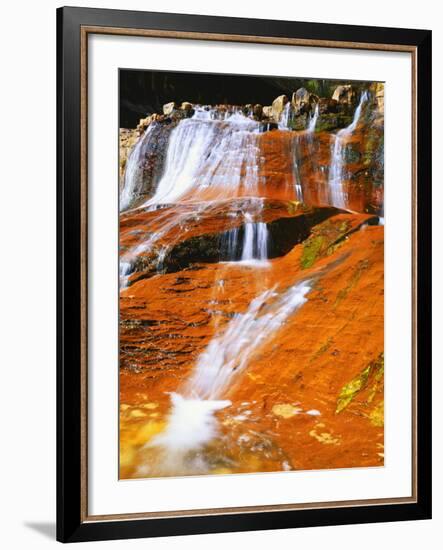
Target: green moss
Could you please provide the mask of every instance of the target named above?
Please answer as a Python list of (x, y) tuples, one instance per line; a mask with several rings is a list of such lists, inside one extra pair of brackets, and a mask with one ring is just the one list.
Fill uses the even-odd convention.
[(320, 115), (317, 121), (315, 129), (316, 132), (327, 131), (332, 131), (344, 128), (348, 126), (352, 121), (353, 116), (340, 113), (341, 114), (333, 113), (327, 113)]
[(308, 124), (308, 118), (307, 114), (302, 114), (297, 116), (291, 117), (291, 118), (288, 122), (288, 128), (295, 131), (300, 131), (305, 130)]
[(332, 254), (340, 245), (339, 241), (346, 233), (349, 229), (350, 225), (347, 220), (338, 221), (328, 220), (313, 228), (311, 236), (303, 243), (303, 250), (300, 263), (302, 269), (306, 269), (312, 266), (316, 260), (323, 256)]
[(307, 240), (303, 247), (303, 251), (301, 259), (301, 266), (303, 270), (312, 266), (321, 252), (325, 242), (325, 238), (322, 236), (314, 236)]
[[(344, 385), (337, 399), (336, 414), (342, 412), (353, 400), (358, 394), (368, 386), (369, 378), (373, 374), (374, 385), (372, 386), (370, 396), (367, 402), (371, 402), (377, 390), (378, 390), (383, 380), (384, 372), (384, 354), (380, 353), (376, 360), (373, 361), (366, 367), (355, 377), (351, 381)], [(374, 422), (380, 422), (380, 411), (376, 411), (377, 407), (368, 415), (372, 422), (371, 414), (374, 414)]]

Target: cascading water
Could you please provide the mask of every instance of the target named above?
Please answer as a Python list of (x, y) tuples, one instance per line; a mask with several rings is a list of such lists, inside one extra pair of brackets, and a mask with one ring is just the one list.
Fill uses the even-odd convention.
[[(241, 194), (256, 196), (259, 180), (259, 151), (258, 147), (259, 123), (245, 116), (238, 111), (222, 112), (209, 108), (196, 108), (194, 115), (179, 122), (170, 135), (164, 170), (154, 195), (139, 208), (156, 207), (190, 199), (197, 201), (201, 199), (198, 209), (211, 208), (211, 202), (205, 201), (208, 192), (211, 199), (234, 197)], [(169, 231), (175, 226), (186, 225), (187, 219), (195, 217), (196, 210), (172, 218), (166, 217), (163, 223), (151, 234), (125, 253), (120, 261), (120, 287), (125, 289), (130, 274), (133, 268), (132, 259), (148, 251)], [(133, 191), (141, 185), (143, 170), (142, 164), (149, 141), (149, 133), (150, 126), (133, 151), (125, 176), (125, 185), (121, 201), (123, 210), (132, 201)], [(266, 243), (266, 227), (261, 223), (258, 227), (249, 226), (245, 229), (249, 236), (244, 246), (246, 253), (244, 260), (265, 259), (263, 248)]]
[(280, 119), (278, 123), (278, 128), (281, 130), (288, 130), (289, 128), (289, 123), (291, 112), (291, 103), (288, 101), (285, 106), (281, 114)]
[(149, 126), (144, 134), (137, 142), (129, 157), (125, 171), (124, 181), (124, 185), (120, 195), (120, 211), (123, 211), (130, 207), (134, 199), (142, 189), (143, 185), (143, 165), (148, 147), (149, 148), (155, 126), (155, 122)]
[[(207, 200), (224, 199), (241, 195), (256, 196), (261, 184), (259, 173), (261, 158), (259, 146), (259, 123), (243, 114), (237, 109), (222, 111), (209, 107), (197, 107), (192, 117), (180, 121), (170, 134), (162, 177), (157, 174), (158, 182), (154, 195), (140, 208), (160, 208), (164, 205), (187, 201), (200, 201), (202, 209), (209, 204)], [(245, 220), (241, 240), (238, 229), (231, 230), (226, 238), (229, 259), (246, 263), (266, 264), (268, 236), (266, 225), (259, 221)], [(153, 130), (157, 125), (153, 123), (137, 143), (128, 161), (125, 176), (125, 183), (121, 196), (121, 209), (126, 210), (143, 187), (143, 166), (147, 150), (150, 146)], [(363, 93), (353, 121), (349, 127), (338, 132), (334, 139), (328, 189), (329, 193), (328, 202), (337, 207), (345, 207), (342, 183), (344, 138), (355, 130), (367, 94)], [(125, 252), (121, 260), (121, 288), (125, 287), (133, 267), (133, 258), (148, 251), (174, 226), (185, 225), (189, 215), (193, 216), (196, 212), (180, 214), (172, 219), (168, 218), (155, 231)], [(293, 166), (295, 198), (301, 202), (304, 198), (297, 162), (298, 138), (295, 134), (290, 151)], [(307, 136), (313, 136), (319, 113), (318, 102), (307, 128)], [(288, 101), (282, 114), (279, 127), (286, 130), (292, 108)]]
[[(316, 364), (312, 380), (304, 379), (308, 387), (323, 361), (309, 346), (315, 341), (315, 328), (328, 314), (341, 287), (337, 281), (348, 267), (354, 244), (361, 251), (381, 229), (368, 226), (361, 234), (356, 232), (362, 216), (339, 213), (325, 205), (344, 207), (357, 204), (357, 177), (346, 198), (349, 136), (355, 149), (362, 150), (369, 130), (360, 125), (367, 94), (363, 93), (354, 112), (352, 123), (335, 135), (321, 131), (323, 116), (333, 121), (347, 113), (347, 107), (322, 100), (322, 116), (317, 102), (307, 116), (286, 103), (277, 126), (255, 108), (226, 105), (195, 107), (192, 117), (178, 108), (173, 116), (156, 118), (136, 144), (128, 160), (121, 194), (120, 239), (120, 358), (123, 377), (120, 467), (125, 477), (207, 474), (285, 470), (298, 467), (299, 452), (312, 437), (342, 444), (340, 436), (314, 430), (317, 425), (288, 420), (297, 414), (319, 415), (320, 411), (311, 408), (316, 402), (328, 420), (335, 414), (334, 408), (320, 406), (325, 401), (295, 382), (305, 375), (304, 365)], [(340, 234), (346, 248), (332, 255), (318, 254), (304, 271), (299, 270), (317, 228), (327, 241)], [(308, 303), (313, 282), (321, 277), (325, 300)], [(343, 354), (330, 360), (331, 378), (345, 360)], [(345, 303), (339, 312), (345, 323), (349, 308)], [(383, 253), (371, 250), (371, 260)], [(334, 337), (336, 322), (329, 329)], [(124, 144), (130, 139), (124, 130)], [(344, 236), (355, 231), (351, 240)], [(133, 399), (134, 386), (139, 397)]]
[(180, 121), (176, 128), (172, 131), (169, 142), (164, 172), (158, 184), (155, 195), (142, 206), (158, 204), (172, 203), (184, 198), (191, 193), (193, 199), (206, 190), (224, 197), (231, 195), (237, 196), (242, 188), (251, 194), (256, 190), (258, 182), (258, 158), (259, 152), (257, 143), (259, 128), (259, 123), (239, 113), (228, 114), (222, 121), (215, 117), (219, 115), (216, 111), (197, 109), (193, 117)]
[(233, 378), (240, 375), (247, 367), (254, 354), (266, 344), (284, 324), (286, 320), (305, 304), (311, 287), (311, 281), (302, 281), (279, 294), (275, 287), (262, 293), (251, 302), (246, 312), (235, 315), (223, 332), (212, 340), (198, 359), (194, 372), (183, 389), (182, 394), (176, 393), (171, 394), (172, 407), (165, 430), (150, 441), (146, 447), (161, 449), (161, 463), (156, 466), (163, 474), (181, 472), (203, 472), (208, 468), (200, 456), (189, 458), (189, 453), (196, 453), (216, 437), (218, 430), (217, 422), (214, 413), (231, 405), (230, 401), (221, 399)]
[[(295, 191), (296, 199), (302, 202), (304, 199), (303, 189), (299, 170), (298, 161), (300, 142), (299, 144), (300, 135), (294, 136), (291, 154), (292, 154), (293, 170), (295, 185)], [(309, 119), (306, 131), (302, 137), (307, 142), (307, 146), (312, 154), (314, 139), (314, 135), (315, 129), (319, 115), (319, 105), (317, 102), (314, 111)], [(314, 158), (313, 153), (310, 157)]]
[(302, 187), (300, 173), (298, 160), (299, 154), (299, 136), (297, 135), (293, 138), (292, 143), (291, 154), (293, 166), (293, 173), (295, 189), (295, 198), (299, 201), (303, 202), (303, 189)]
[(319, 105), (317, 102), (316, 105), (314, 112), (309, 121), (309, 123), (307, 129), (308, 133), (313, 133), (315, 130), (316, 125), (319, 115)]
[(266, 261), (268, 258), (268, 232), (266, 224), (262, 222), (253, 222), (250, 215), (246, 213), (245, 218), (246, 218), (245, 233), (243, 248), (241, 260), (244, 262), (252, 262), (256, 260), (261, 261)]
[[(240, 262), (247, 265), (253, 265), (258, 267), (267, 265), (268, 255), (268, 246), (269, 236), (266, 223), (253, 221), (251, 213), (247, 212), (243, 214), (245, 222), (242, 228), (236, 228), (229, 230), (223, 235), (221, 245), (223, 255), (231, 262)], [(240, 238), (241, 230), (243, 233), (243, 239)]]
[(329, 201), (331, 205), (340, 208), (346, 208), (346, 200), (343, 188), (343, 180), (344, 149), (346, 138), (354, 132), (358, 123), (363, 105), (368, 100), (368, 94), (365, 90), (361, 95), (359, 103), (355, 111), (352, 123), (347, 127), (339, 131), (333, 137), (333, 144), (331, 150), (331, 161), (328, 185), (329, 189)]
[(270, 339), (274, 336), (288, 318), (307, 302), (307, 295), (311, 289), (311, 281), (301, 281), (280, 294), (273, 288), (262, 293), (251, 302), (246, 312), (241, 314), (236, 314), (222, 334), (211, 341), (206, 349), (198, 359), (196, 368), (185, 389), (184, 394), (192, 398), (207, 399), (213, 400), (219, 398), (226, 389), (234, 375), (238, 376), (245, 369), (254, 353)]

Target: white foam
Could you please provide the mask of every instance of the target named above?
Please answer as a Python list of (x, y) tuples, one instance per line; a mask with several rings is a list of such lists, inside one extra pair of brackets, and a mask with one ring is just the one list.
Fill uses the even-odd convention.
[(167, 426), (165, 430), (153, 438), (148, 444), (148, 446), (161, 446), (167, 448), (170, 452), (177, 453), (184, 453), (201, 448), (209, 441), (214, 438), (217, 432), (217, 423), (214, 417), (214, 413), (231, 405), (230, 400), (206, 400), (186, 398), (177, 393), (171, 393), (172, 409), (169, 416)]

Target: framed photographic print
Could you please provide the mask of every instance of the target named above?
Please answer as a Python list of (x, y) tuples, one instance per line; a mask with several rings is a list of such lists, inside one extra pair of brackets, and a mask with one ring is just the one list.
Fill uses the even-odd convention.
[(64, 542), (430, 518), (431, 514), (431, 31), (62, 7), (58, 11), (58, 500), (57, 539)]

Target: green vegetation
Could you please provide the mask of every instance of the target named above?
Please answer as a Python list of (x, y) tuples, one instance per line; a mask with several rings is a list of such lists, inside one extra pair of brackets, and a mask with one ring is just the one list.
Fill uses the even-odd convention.
[(303, 253), (301, 259), (301, 265), (302, 269), (310, 268), (315, 262), (318, 257), (321, 253), (324, 248), (325, 240), (324, 236), (313, 236), (306, 241), (303, 248)]
[(347, 220), (328, 220), (313, 228), (311, 236), (303, 243), (303, 250), (300, 262), (302, 270), (311, 267), (320, 257), (331, 254), (338, 246), (338, 241), (346, 234), (349, 229), (350, 225)]
[[(359, 393), (367, 387), (371, 375), (373, 375), (374, 384), (371, 388), (371, 392), (367, 402), (372, 401), (377, 390), (380, 389), (381, 382), (383, 381), (384, 369), (384, 354), (380, 352), (380, 355), (366, 367), (355, 377), (351, 381), (344, 385), (337, 399), (336, 414), (342, 412), (354, 399)], [(380, 414), (383, 418), (383, 409), (379, 410), (380, 406), (379, 405), (368, 415), (373, 423), (380, 422)]]

